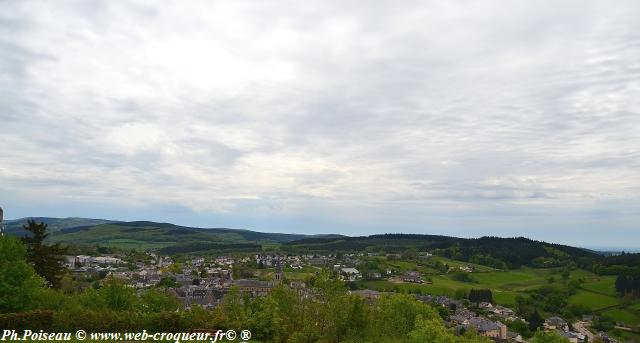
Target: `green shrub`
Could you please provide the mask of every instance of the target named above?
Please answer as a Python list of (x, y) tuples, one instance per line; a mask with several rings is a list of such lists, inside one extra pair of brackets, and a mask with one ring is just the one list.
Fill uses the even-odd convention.
[(32, 303), (33, 297), (44, 284), (42, 279), (37, 276), (33, 268), (25, 261), (26, 249), (22, 243), (14, 237), (0, 236), (0, 313), (7, 313), (27, 310)]
[(10, 313), (0, 314), (0, 329), (25, 330), (25, 329), (34, 330), (48, 330), (52, 327), (53, 319), (53, 311), (45, 310), (36, 310), (34, 311), (15, 313)]

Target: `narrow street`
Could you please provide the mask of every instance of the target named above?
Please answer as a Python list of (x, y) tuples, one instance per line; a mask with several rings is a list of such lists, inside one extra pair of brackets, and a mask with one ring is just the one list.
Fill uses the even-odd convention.
[(575, 323), (574, 322), (573, 326), (576, 331), (587, 336), (589, 340), (589, 342), (594, 342), (596, 338), (596, 337), (592, 332), (587, 329), (587, 326), (590, 326), (590, 324), (585, 322), (579, 321)]

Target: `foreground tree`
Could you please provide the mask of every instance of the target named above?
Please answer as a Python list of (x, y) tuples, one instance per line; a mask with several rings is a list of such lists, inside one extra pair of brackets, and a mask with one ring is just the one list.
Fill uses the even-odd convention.
[(538, 331), (530, 342), (533, 343), (565, 343), (569, 342), (569, 340), (562, 337), (555, 333), (543, 333), (542, 331)]
[(489, 343), (494, 342), (487, 338), (476, 335), (474, 332), (470, 331), (461, 336), (457, 336), (443, 325), (440, 320), (435, 318), (427, 319), (423, 319), (422, 316), (418, 316), (416, 322), (414, 330), (409, 333), (409, 343)]
[[(104, 282), (98, 293), (104, 299), (104, 303), (108, 309), (115, 311), (128, 311), (136, 309), (139, 304), (139, 300), (134, 289), (128, 286), (121, 281), (113, 278), (110, 278)], [(150, 297), (153, 298), (154, 294)], [(147, 297), (145, 300), (149, 300)]]
[(22, 227), (31, 234), (26, 236), (22, 239), (27, 248), (27, 261), (32, 264), (37, 274), (43, 277), (47, 282), (49, 286), (56, 288), (60, 287), (62, 277), (65, 273), (64, 258), (67, 249), (58, 244), (48, 245), (43, 244), (48, 235), (47, 230), (47, 224), (43, 223), (37, 223), (33, 220), (29, 220), (27, 224)]
[(18, 312), (27, 309), (31, 303), (35, 295), (43, 284), (43, 280), (38, 277), (33, 269), (25, 260), (26, 250), (18, 239), (11, 237), (6, 237), (0, 236), (0, 313), (9, 312)]

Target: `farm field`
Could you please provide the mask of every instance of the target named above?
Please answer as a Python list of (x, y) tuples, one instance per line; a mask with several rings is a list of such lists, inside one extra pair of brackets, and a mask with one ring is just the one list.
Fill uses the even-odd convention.
[[(526, 291), (549, 284), (549, 278), (553, 277), (557, 282), (561, 282), (561, 272), (556, 269), (523, 268), (503, 272), (499, 271), (475, 272), (469, 274), (475, 282), (463, 282), (452, 279), (452, 274), (442, 274), (430, 276), (433, 284), (425, 284), (399, 283), (385, 280), (369, 281), (361, 281), (361, 287), (384, 291), (394, 291), (453, 296), (457, 290), (462, 289), (468, 290), (472, 288), (486, 288), (492, 290), (496, 302), (503, 305), (514, 305), (517, 296), (528, 296)], [(615, 296), (613, 279), (609, 277), (601, 277), (585, 270), (576, 270), (571, 272), (570, 278), (583, 280), (586, 287), (570, 298), (569, 302), (573, 304), (581, 304), (593, 310), (601, 309), (619, 304), (619, 300)]]
[(403, 273), (409, 271), (413, 270), (418, 271), (424, 274), (436, 274), (440, 272), (427, 265), (423, 263), (419, 262), (415, 262), (389, 259), (384, 256), (377, 256), (375, 257), (369, 257), (365, 259), (368, 261), (375, 262), (382, 269), (388, 269)]
[(487, 266), (466, 262), (458, 261), (447, 258), (440, 256), (433, 256), (430, 260), (439, 261), (443, 263), (443, 264), (447, 264), (452, 267), (459, 267), (468, 266), (473, 268), (475, 272), (487, 272), (496, 271), (496, 269)]
[(515, 290), (522, 291), (544, 284), (549, 274), (545, 271), (540, 271), (533, 269), (522, 269), (520, 270), (501, 272), (495, 272), (474, 274), (471, 276), (482, 285), (486, 285), (490, 288), (495, 288), (505, 290)]
[(308, 266), (303, 267), (305, 268), (299, 269), (293, 269), (289, 267), (285, 268), (284, 271), (285, 278), (293, 280), (304, 280), (305, 278), (314, 274), (314, 273), (322, 269), (314, 267)]
[(450, 267), (460, 267), (467, 266), (473, 268), (474, 272), (489, 272), (496, 271), (496, 269), (489, 267), (466, 262), (457, 261), (439, 256), (433, 256), (427, 260), (417, 261), (419, 262), (390, 259), (384, 256), (368, 257), (366, 259), (370, 261), (375, 261), (381, 267), (396, 270), (403, 272), (413, 270), (419, 271), (425, 274), (440, 274), (441, 272), (433, 268), (430, 264), (437, 262), (448, 265)]
[(310, 275), (308, 274), (310, 273), (300, 272), (288, 272), (286, 271), (284, 272), (285, 278), (292, 280), (303, 280)]
[[(459, 290), (482, 289), (491, 289), (495, 303), (511, 307), (515, 306), (517, 297), (529, 297), (532, 290), (551, 285), (555, 288), (566, 289), (571, 281), (578, 281), (579, 286), (576, 293), (568, 298), (569, 304), (582, 306), (595, 314), (608, 317), (617, 322), (623, 322), (628, 325), (635, 326), (640, 325), (640, 303), (634, 302), (630, 304), (626, 303), (616, 295), (615, 286), (616, 277), (599, 275), (589, 271), (581, 269), (571, 270), (568, 279), (563, 274), (564, 268), (538, 268), (524, 267), (519, 269), (504, 271), (488, 268), (474, 268), (474, 272), (468, 274), (470, 281), (460, 281), (458, 273), (442, 273), (438, 271), (431, 273), (426, 273), (425, 262), (396, 261), (378, 260), (379, 265), (392, 266), (396, 272), (400, 271), (417, 270), (425, 273), (424, 278), (433, 282), (422, 284), (406, 283), (394, 280), (360, 281), (358, 287), (383, 291), (441, 295), (453, 297), (460, 296)], [(469, 266), (470, 264), (439, 257), (435, 257), (428, 262), (436, 260), (450, 266)], [(634, 333), (615, 330), (618, 337), (635, 338)]]
[(601, 276), (599, 280), (591, 282), (586, 282), (580, 286), (586, 290), (611, 296), (616, 296), (615, 291), (615, 276)]
[(428, 266), (419, 263), (406, 261), (387, 260), (377, 261), (383, 266), (385, 266), (390, 269), (397, 270), (404, 272), (412, 270), (415, 270), (425, 274), (435, 274), (440, 272)]
[(640, 314), (636, 313), (635, 311), (631, 311), (626, 309), (613, 309), (601, 313), (610, 317), (617, 322), (619, 321), (623, 322), (628, 325), (640, 325)]
[(569, 304), (578, 304), (583, 305), (593, 311), (617, 305), (619, 304), (619, 300), (617, 298), (587, 291), (581, 290), (574, 295), (569, 298)]

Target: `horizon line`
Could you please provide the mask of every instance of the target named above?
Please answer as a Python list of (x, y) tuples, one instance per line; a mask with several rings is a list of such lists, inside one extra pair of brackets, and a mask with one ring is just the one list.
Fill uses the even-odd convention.
[(562, 245), (590, 250), (597, 252), (606, 252), (619, 253), (623, 252), (632, 253), (640, 253), (640, 247), (635, 247), (584, 245), (572, 245), (565, 243), (534, 239), (526, 236), (506, 236), (492, 235), (470, 236), (454, 236), (445, 234), (427, 233), (413, 233), (395, 232), (373, 233), (366, 235), (354, 235), (334, 233), (321, 233), (307, 234), (292, 232), (268, 231), (260, 231), (260, 229), (238, 228), (220, 226), (216, 227), (207, 227), (186, 225), (163, 221), (143, 220), (122, 220), (99, 218), (95, 218), (72, 216), (57, 217), (41, 216), (29, 216), (12, 219), (4, 219), (5, 223), (11, 221), (17, 221), (34, 218), (65, 219), (77, 219), (100, 220), (110, 221), (116, 223), (149, 222), (160, 224), (167, 224), (191, 228), (204, 229), (222, 229), (250, 231), (263, 233), (314, 236), (331, 235), (336, 235), (346, 237), (368, 237), (376, 235), (396, 234), (409, 235), (423, 235), (440, 236), (467, 239), (479, 239), (485, 237), (494, 237), (507, 239), (510, 238), (523, 238), (544, 243)]

